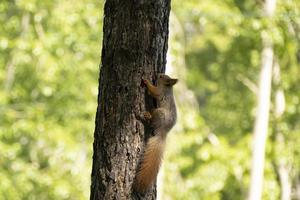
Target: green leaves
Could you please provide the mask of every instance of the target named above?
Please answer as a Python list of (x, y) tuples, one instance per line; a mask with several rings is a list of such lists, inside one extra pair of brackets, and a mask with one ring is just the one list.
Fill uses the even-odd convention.
[(100, 20), (102, 5), (95, 1), (73, 2), (43, 1), (28, 0), (24, 1), (5, 1), (0, 3), (0, 28), (0, 51), (1, 55), (0, 62), (0, 85), (5, 90), (1, 90), (0, 107), (0, 163), (1, 167), (0, 172), (1, 181), (0, 186), (0, 196), (5, 199), (87, 199), (89, 194), (90, 170), (91, 161), (86, 159), (91, 157), (91, 146), (93, 134), (96, 103), (99, 57), (102, 25)]

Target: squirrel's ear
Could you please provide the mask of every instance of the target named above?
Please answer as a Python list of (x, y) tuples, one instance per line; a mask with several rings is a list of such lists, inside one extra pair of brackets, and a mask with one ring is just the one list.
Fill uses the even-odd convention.
[(173, 84), (172, 85), (176, 84), (178, 81), (178, 79), (172, 79)]
[(170, 78), (171, 79), (168, 79), (167, 83), (170, 87), (171, 86), (175, 85), (178, 81), (178, 79), (174, 79)]

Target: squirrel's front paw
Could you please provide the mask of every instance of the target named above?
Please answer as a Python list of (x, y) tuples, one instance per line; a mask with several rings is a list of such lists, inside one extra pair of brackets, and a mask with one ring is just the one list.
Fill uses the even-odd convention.
[(148, 80), (143, 78), (142, 77), (142, 81), (146, 86), (148, 84)]
[(152, 116), (151, 116), (150, 112), (144, 112), (144, 116), (145, 120), (151, 120)]

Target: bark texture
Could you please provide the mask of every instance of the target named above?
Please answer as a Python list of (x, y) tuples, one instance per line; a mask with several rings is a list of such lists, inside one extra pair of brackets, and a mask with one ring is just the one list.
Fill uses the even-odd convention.
[(141, 82), (142, 78), (154, 79), (156, 73), (160, 73), (165, 71), (168, 36), (168, 29), (170, 6), (170, 0), (106, 0), (104, 12), (103, 42), (101, 68), (99, 83), (98, 106), (96, 115), (93, 150), (94, 151), (91, 181), (91, 200), (122, 199), (156, 199), (156, 188), (154, 185), (145, 195), (135, 194), (132, 190), (132, 186), (145, 142), (149, 138), (151, 131), (140, 122), (139, 117), (143, 111), (151, 109), (155, 104), (150, 96), (147, 95), (146, 91)]

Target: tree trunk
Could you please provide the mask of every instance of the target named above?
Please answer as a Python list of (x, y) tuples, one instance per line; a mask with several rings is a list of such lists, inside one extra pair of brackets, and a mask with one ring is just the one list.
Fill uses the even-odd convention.
[(297, 179), (295, 189), (295, 197), (293, 197), (297, 200), (300, 200), (300, 175), (298, 175), (299, 177)]
[(274, 119), (275, 121), (273, 129), (274, 132), (273, 151), (275, 151), (275, 157), (273, 160), (277, 174), (280, 186), (280, 199), (283, 200), (291, 200), (291, 183), (289, 177), (289, 167), (288, 163), (284, 157), (282, 158), (277, 158), (277, 151), (280, 154), (285, 145), (285, 139), (277, 125), (280, 121), (285, 110), (285, 97), (283, 89), (280, 87), (281, 81), (281, 73), (279, 64), (277, 60), (275, 58), (274, 62), (273, 73), (273, 79), (274, 85), (276, 89), (275, 91), (274, 114)]
[(280, 199), (283, 200), (291, 200), (291, 184), (289, 178), (289, 171), (287, 167), (282, 163), (279, 163), (278, 170), (278, 172), (280, 180), (280, 188), (281, 186), (280, 192), (281, 190)]
[[(272, 76), (273, 54), (273, 45), (270, 36), (266, 35), (262, 35), (263, 45), (260, 76), (259, 81), (259, 87), (257, 97), (258, 101), (257, 112), (255, 121), (252, 158), (251, 175), (250, 186), (248, 196), (248, 200), (260, 200), (262, 196), (263, 183), (264, 171), (265, 151), (265, 147), (267, 138), (268, 128), (269, 114), (270, 104), (271, 84)], [(271, 18), (275, 10), (276, 0), (265, 0), (264, 8), (264, 12), (267, 17)]]
[(99, 81), (98, 106), (96, 115), (93, 150), (94, 151), (92, 172), (91, 179), (91, 200), (122, 199), (156, 199), (156, 188), (155, 184), (145, 195), (135, 194), (132, 190), (132, 184), (134, 180), (136, 171), (142, 154), (144, 145), (151, 133), (149, 129), (142, 124), (139, 118), (143, 111), (148, 110), (154, 107), (155, 103), (151, 97), (147, 95), (145, 88), (141, 84), (141, 78), (154, 79), (156, 73), (160, 73), (165, 71), (166, 59), (166, 54), (168, 46), (168, 29), (170, 6), (170, 0), (106, 0), (104, 11), (104, 30), (102, 53), (101, 69)]

